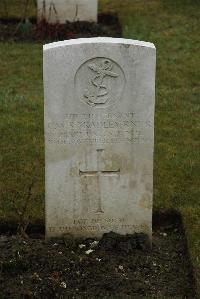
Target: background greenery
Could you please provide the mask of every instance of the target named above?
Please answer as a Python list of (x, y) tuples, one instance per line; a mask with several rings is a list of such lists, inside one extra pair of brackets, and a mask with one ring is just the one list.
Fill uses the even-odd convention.
[[(188, 242), (189, 251), (194, 268), (197, 285), (200, 295), (200, 205), (199, 200), (200, 178), (200, 143), (199, 116), (200, 108), (198, 72), (200, 68), (199, 47), (199, 1), (189, 0), (100, 0), (100, 12), (118, 12), (123, 32), (123, 37), (154, 42), (157, 49), (156, 103), (155, 136), (154, 193), (154, 210), (166, 210), (173, 209), (181, 214)], [(1, 115), (0, 128), (1, 139), (0, 174), (1, 187), (0, 208), (0, 218), (6, 220), (18, 220), (23, 213), (25, 218), (30, 217), (30, 222), (39, 219), (44, 219), (44, 145), (43, 122), (43, 94), (42, 71), (42, 44), (8, 42), (0, 44), (0, 111)], [(21, 16), (23, 0), (9, 0), (7, 16)], [(29, 6), (28, 14), (33, 17), (36, 12), (33, 3)], [(6, 16), (1, 1), (0, 6), (0, 16)], [(29, 196), (27, 208), (24, 202)], [(32, 185), (32, 189), (30, 197), (28, 191)]]

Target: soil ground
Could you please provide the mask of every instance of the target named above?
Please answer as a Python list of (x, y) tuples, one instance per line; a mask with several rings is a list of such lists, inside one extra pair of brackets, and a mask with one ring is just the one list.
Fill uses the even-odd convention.
[(153, 245), (151, 250), (146, 246), (145, 239), (130, 243), (130, 240), (134, 240), (134, 236), (121, 237), (111, 233), (104, 236), (100, 242), (93, 240), (75, 240), (68, 238), (48, 242), (44, 240), (44, 235), (34, 232), (34, 227), (29, 230), (29, 238), (25, 239), (17, 235), (9, 235), (9, 227), (6, 233), (6, 226), (2, 226), (3, 233), (0, 237), (0, 298), (82, 298), (187, 298), (195, 298), (193, 277), (188, 257), (185, 239), (179, 218), (173, 219), (168, 216), (156, 217), (153, 235)]

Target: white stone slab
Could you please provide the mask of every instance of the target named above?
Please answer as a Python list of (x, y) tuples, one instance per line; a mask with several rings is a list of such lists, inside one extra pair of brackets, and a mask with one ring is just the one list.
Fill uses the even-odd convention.
[(45, 17), (48, 23), (54, 23), (58, 22), (62, 24), (63, 22), (63, 24), (67, 21), (92, 21), (97, 22), (98, 0), (37, 0), (38, 18), (39, 19)]
[(104, 232), (114, 231), (121, 234), (140, 232), (147, 233), (151, 239), (152, 221), (153, 163), (154, 129), (155, 69), (156, 53), (154, 44), (138, 41), (108, 38), (93, 38), (89, 39), (78, 39), (44, 45), (44, 80), (45, 102), (45, 137), (46, 177), (46, 238), (61, 236), (70, 233), (78, 237), (101, 237)]

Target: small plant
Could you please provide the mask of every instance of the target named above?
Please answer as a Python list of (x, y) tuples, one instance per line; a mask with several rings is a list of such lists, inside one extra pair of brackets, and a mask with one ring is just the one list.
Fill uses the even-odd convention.
[(25, 19), (25, 21), (24, 22), (20, 22), (18, 27), (19, 33), (22, 39), (28, 39), (32, 37), (32, 28), (33, 26), (29, 19)]
[(42, 19), (34, 26), (33, 33), (34, 39), (39, 40), (59, 40), (73, 38), (75, 37), (75, 35), (72, 30), (71, 32), (68, 28), (66, 24), (60, 24), (59, 22), (54, 24), (51, 24), (46, 21), (46, 19)]
[[(28, 187), (28, 189), (25, 195), (17, 192), (17, 196), (16, 194), (15, 197), (12, 201), (12, 207), (15, 212), (17, 217), (17, 221), (18, 225), (17, 230), (18, 233), (25, 238), (28, 238), (28, 234), (27, 236), (26, 231), (30, 221), (30, 215), (28, 211), (29, 210), (32, 199), (32, 190), (34, 183), (32, 182)], [(23, 202), (20, 206), (18, 200), (16, 200), (17, 197), (20, 201), (20, 202), (24, 201)]]

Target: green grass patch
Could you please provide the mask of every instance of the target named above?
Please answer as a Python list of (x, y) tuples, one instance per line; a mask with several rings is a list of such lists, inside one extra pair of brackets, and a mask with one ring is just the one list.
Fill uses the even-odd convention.
[(25, 217), (40, 218), (44, 216), (44, 151), (43, 116), (43, 97), (42, 74), (42, 49), (41, 45), (28, 44), (0, 43), (0, 55), (5, 58), (1, 61), (0, 68), (1, 77), (0, 84), (0, 106), (1, 120), (0, 124), (1, 142), (1, 165), (0, 169), (1, 193), (0, 217), (4, 219), (13, 218), (19, 218), (19, 214), (23, 212), (25, 203), (24, 199), (27, 196), (29, 187), (32, 186), (32, 194), (27, 208)]
[[(1, 0), (0, 3), (0, 18), (16, 18), (20, 19), (24, 17), (35, 17), (37, 13), (37, 8), (36, 6), (37, 0)], [(28, 5), (27, 3), (28, 1)]]

